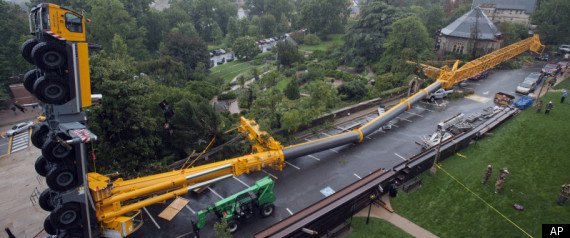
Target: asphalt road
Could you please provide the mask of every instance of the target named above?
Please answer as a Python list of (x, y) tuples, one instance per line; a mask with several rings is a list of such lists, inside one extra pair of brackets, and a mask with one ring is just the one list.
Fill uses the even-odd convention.
[[(367, 137), (361, 143), (342, 146), (288, 161), (283, 171), (265, 170), (229, 179), (216, 184), (201, 194), (191, 194), (183, 195), (191, 201), (170, 223), (156, 216), (172, 201), (165, 204), (157, 204), (147, 207), (160, 228), (154, 225), (146, 212), (143, 227), (134, 233), (132, 237), (192, 237), (190, 220), (196, 220), (195, 212), (219, 200), (254, 184), (256, 180), (266, 176), (277, 178), (274, 192), (277, 198), (275, 211), (270, 217), (253, 219), (241, 225), (238, 231), (234, 233), (234, 237), (251, 237), (257, 232), (301, 210), (326, 196), (320, 191), (327, 188), (337, 191), (375, 170), (382, 168), (389, 168), (420, 152), (421, 148), (414, 143), (422, 136), (434, 133), (438, 122), (445, 120), (459, 113), (463, 113), (467, 116), (494, 105), (492, 98), (497, 91), (513, 94), (516, 87), (530, 72), (539, 72), (545, 62), (538, 62), (524, 68), (513, 70), (492, 71), (487, 78), (477, 81), (467, 81), (466, 87), (473, 89), (478, 97), (472, 99), (464, 98), (453, 101), (436, 101), (440, 106), (423, 102), (412, 106), (410, 112), (404, 113), (391, 122), (395, 124), (391, 130), (380, 130)], [(200, 232), (201, 237), (214, 237), (213, 224), (217, 221), (214, 214), (208, 216), (207, 226)], [(331, 129), (321, 133), (321, 137), (340, 133), (341, 129)], [(342, 129), (349, 125), (341, 125)], [(366, 117), (359, 120), (365, 121)], [(308, 140), (318, 139), (315, 137)]]

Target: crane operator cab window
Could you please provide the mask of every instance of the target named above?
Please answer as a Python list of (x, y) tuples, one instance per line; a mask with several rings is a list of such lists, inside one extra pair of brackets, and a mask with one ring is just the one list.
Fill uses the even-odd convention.
[(65, 13), (65, 25), (67, 29), (71, 32), (81, 33), (83, 32), (82, 23), (82, 18), (71, 13)]

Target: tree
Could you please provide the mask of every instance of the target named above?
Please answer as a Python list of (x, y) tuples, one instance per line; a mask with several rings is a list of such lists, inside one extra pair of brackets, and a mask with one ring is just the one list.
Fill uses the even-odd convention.
[(177, 61), (183, 62), (186, 68), (187, 72), (193, 72), (199, 62), (209, 65), (209, 54), (207, 50), (207, 46), (202, 39), (193, 37), (186, 37), (179, 33), (171, 33), (166, 37), (165, 47), (162, 52), (164, 55), (168, 55), (172, 57)]
[(227, 31), (226, 37), (228, 41), (229, 42), (231, 42), (227, 45), (231, 45), (240, 35), (238, 24), (237, 20), (233, 17), (233, 16), (229, 18), (227, 26), (226, 25)]
[(230, 238), (232, 237), (231, 233), (228, 228), (228, 223), (226, 218), (224, 216), (220, 221), (215, 223), (214, 225), (215, 235), (218, 238)]
[(400, 20), (393, 23), (391, 27), (394, 30), (390, 32), (388, 38), (384, 44), (385, 52), (384, 50), (382, 61), (385, 62), (392, 62), (392, 70), (396, 70), (398, 72), (407, 71), (405, 70), (398, 70), (401, 66), (405, 66), (406, 62), (405, 61), (409, 59), (426, 59), (430, 54), (430, 50), (433, 44), (424, 25), (414, 15)]
[(406, 16), (408, 14), (401, 10), (401, 9), (390, 6), (379, 0), (372, 0), (360, 7), (362, 10), (358, 19), (355, 23), (350, 26), (344, 38), (345, 42), (343, 50), (348, 57), (346, 60), (351, 60), (357, 56), (361, 56), (373, 61), (378, 60), (384, 51), (383, 45), (390, 31), (390, 27), (393, 22)]
[[(5, 83), (7, 78), (14, 75), (25, 74), (26, 70), (32, 67), (21, 55), (20, 50), (23, 42), (29, 38), (28, 36), (29, 32), (27, 20), (27, 13), (22, 10), (19, 5), (12, 4), (1, 0), (0, 5), (0, 30), (3, 32), (0, 35), (0, 59), (0, 80)], [(4, 89), (0, 89), (1, 92)]]
[(143, 39), (146, 35), (146, 29), (142, 27), (138, 27), (135, 19), (131, 17), (119, 0), (93, 0), (88, 2), (91, 7), (91, 14), (88, 15), (94, 24), (86, 24), (87, 32), (89, 36), (88, 38), (90, 42), (96, 42), (106, 48), (110, 49), (111, 47), (109, 39), (111, 39), (116, 35), (120, 35), (125, 41), (128, 46), (128, 51), (130, 55), (138, 59), (144, 59), (149, 57), (148, 52), (143, 43)]
[(277, 47), (278, 57), (279, 62), (283, 65), (290, 66), (295, 62), (297, 62), (301, 57), (301, 56), (298, 51), (297, 47), (288, 41), (279, 41), (276, 46)]
[(308, 83), (308, 89), (310, 96), (311, 94), (310, 105), (311, 107), (318, 110), (319, 112), (328, 109), (335, 107), (340, 101), (336, 88), (332, 84), (322, 81), (319, 80)]
[(199, 35), (193, 24), (190, 22), (178, 22), (175, 27), (171, 28), (170, 32), (177, 33), (179, 33), (185, 37), (189, 37), (187, 38), (194, 37), (199, 37)]
[(421, 19), (428, 32), (429, 36), (434, 37), (436, 34), (437, 30), (442, 28), (443, 26), (444, 28), (444, 10), (443, 6), (436, 4), (432, 4), (427, 9), (417, 16), (419, 20), (420, 19)]
[(498, 24), (497, 25), (498, 30), (501, 32), (504, 37), (504, 45), (509, 45), (524, 39), (528, 37), (528, 29), (524, 24), (520, 23), (514, 23), (505, 21)]
[(273, 35), (276, 27), (276, 20), (274, 16), (270, 14), (266, 14), (260, 17), (260, 28), (262, 35), (266, 36), (264, 37), (269, 37)]
[(350, 12), (348, 6), (351, 4), (346, 0), (303, 0), (300, 15), (300, 21), (302, 26), (307, 28), (312, 32), (316, 32), (318, 35), (325, 36), (332, 33), (339, 33), (343, 31), (343, 24), (345, 24)]
[(288, 130), (286, 131), (290, 132), (296, 132), (301, 124), (302, 122), (301, 113), (296, 109), (292, 109), (287, 111), (286, 111), (281, 118), (281, 121), (282, 129)]
[(188, 76), (186, 68), (183, 63), (175, 60), (169, 56), (163, 56), (159, 58), (159, 59), (141, 62), (138, 63), (137, 68), (137, 72), (141, 72), (147, 75), (152, 79), (160, 84), (169, 86), (178, 87), (182, 87), (188, 79)]
[(316, 45), (320, 44), (321, 41), (317, 35), (313, 34), (310, 34), (306, 35), (304, 40), (305, 44), (310, 45)]
[(537, 29), (537, 33), (540, 34), (541, 40), (543, 44), (550, 44), (554, 45), (570, 43), (570, 33), (568, 25), (570, 21), (570, 0), (552, 0), (548, 1), (541, 1), (539, 6), (531, 16), (531, 23), (538, 25)]
[(299, 83), (298, 79), (294, 76), (292, 80), (288, 83), (286, 88), (285, 90), (285, 94), (289, 100), (295, 100), (299, 98), (300, 98)]
[(286, 14), (281, 14), (281, 16), (279, 22), (277, 26), (277, 29), (278, 33), (284, 33), (289, 31), (290, 27), (289, 28), (289, 23), (285, 15)]
[(240, 56), (248, 60), (251, 60), (261, 52), (254, 39), (248, 36), (244, 36), (246, 37), (241, 37), (237, 39), (236, 40), (232, 47), (232, 49), (238, 57)]

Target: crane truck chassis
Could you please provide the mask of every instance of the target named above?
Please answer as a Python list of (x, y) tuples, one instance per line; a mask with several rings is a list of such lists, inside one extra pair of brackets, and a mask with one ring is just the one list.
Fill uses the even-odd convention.
[[(61, 181), (56, 179), (56, 184), (64, 185), (74, 184), (69, 192), (87, 194), (89, 198), (89, 216), (97, 220), (97, 235), (109, 237), (124, 237), (131, 234), (142, 226), (141, 208), (182, 195), (194, 189), (203, 187), (231, 177), (260, 170), (267, 167), (280, 171), (285, 165), (285, 160), (291, 159), (351, 143), (362, 142), (364, 137), (372, 133), (422, 99), (429, 98), (430, 94), (441, 88), (448, 89), (454, 85), (517, 55), (529, 50), (540, 54), (544, 48), (537, 35), (533, 36), (467, 63), (460, 68), (458, 60), (450, 69), (446, 66), (441, 69), (430, 68), (430, 75), (437, 76), (437, 81), (396, 105), (361, 127), (348, 132), (305, 143), (284, 147), (265, 132), (261, 131), (254, 121), (241, 118), (238, 130), (246, 135), (250, 141), (254, 141), (251, 154), (210, 164), (127, 180), (121, 178), (113, 180), (109, 177), (97, 173), (79, 174), (64, 177), (68, 180)], [(74, 96), (86, 96), (68, 94), (65, 90), (64, 81), (51, 78), (48, 75), (55, 74), (65, 77), (62, 67), (69, 58), (61, 50), (61, 45), (76, 44), (81, 46), (85, 56), (86, 50), (84, 25), (85, 19), (80, 14), (53, 4), (40, 4), (30, 12), (30, 26), (36, 38), (25, 42), (22, 47), (22, 56), (38, 67), (34, 72), (29, 74), (28, 85), (33, 85), (32, 90), (38, 94), (47, 93), (44, 101), (54, 104), (54, 108), (65, 103)], [(40, 142), (44, 139), (42, 153), (53, 161), (44, 162), (35, 169), (54, 171), (53, 162), (65, 158), (71, 153), (68, 142), (77, 139), (69, 133), (77, 128), (60, 125), (58, 130), (65, 133), (53, 136), (54, 126), (48, 124), (50, 137), (43, 134), (32, 136), (32, 141)], [(72, 227), (84, 223), (85, 216), (80, 216), (77, 212), (77, 203), (67, 202), (53, 210), (50, 216), (52, 221), (45, 225), (47, 230), (54, 220), (64, 222), (59, 228)], [(62, 191), (50, 191), (40, 198), (39, 203), (53, 209), (50, 205), (62, 203), (54, 201), (63, 197), (50, 194)], [(81, 80), (89, 78), (87, 65), (87, 76), (84, 69), (78, 76)], [(87, 181), (88, 191), (76, 186)], [(81, 106), (89, 106), (92, 101), (83, 100)], [(49, 86), (54, 90), (37, 91)], [(46, 85), (42, 87), (36, 87), (42, 82)], [(64, 174), (73, 174), (68, 169)], [(73, 153), (86, 153), (82, 150)], [(46, 143), (51, 146), (46, 149)]]

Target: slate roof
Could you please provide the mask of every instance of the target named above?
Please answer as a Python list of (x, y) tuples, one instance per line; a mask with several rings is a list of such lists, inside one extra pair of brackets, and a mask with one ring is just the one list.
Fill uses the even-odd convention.
[(450, 24), (441, 30), (442, 35), (457, 37), (462, 38), (471, 38), (472, 27), (473, 29), (476, 22), (478, 26), (477, 28), (479, 32), (477, 38), (483, 40), (494, 40), (496, 35), (500, 37), (501, 33), (496, 27), (488, 18), (479, 7), (471, 10), (467, 13), (460, 17)]
[(477, 7), (481, 4), (495, 4), (497, 9), (516, 10), (525, 10), (526, 13), (529, 14), (533, 13), (535, 9), (536, 4), (536, 0), (473, 0), (473, 6)]

